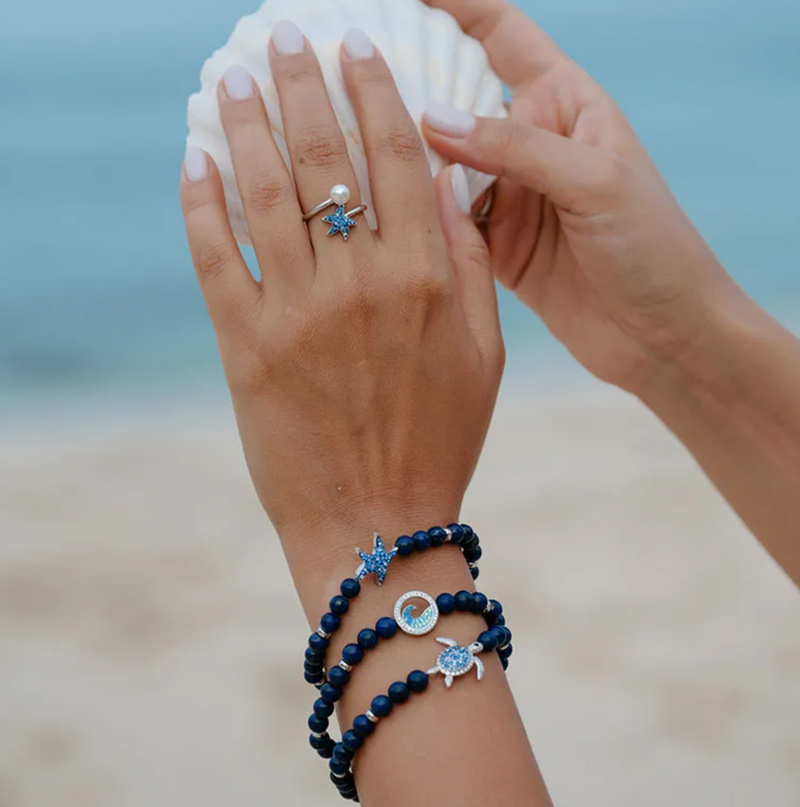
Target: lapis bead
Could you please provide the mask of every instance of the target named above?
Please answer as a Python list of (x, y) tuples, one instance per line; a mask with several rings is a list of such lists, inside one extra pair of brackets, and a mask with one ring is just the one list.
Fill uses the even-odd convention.
[(473, 606), (474, 612), (478, 614), (482, 614), (488, 605), (488, 599), (485, 594), (479, 592), (474, 594), (473, 595)]
[(477, 640), (483, 647), (486, 652), (494, 651), (497, 647), (497, 635), (492, 631), (485, 631), (480, 634)]
[(465, 590), (461, 590), (455, 595), (456, 609), (461, 612), (470, 612), (473, 608), (473, 596), (471, 592)]
[(324, 664), (325, 657), (325, 653), (320, 651), (314, 650), (310, 647), (305, 649), (305, 660), (311, 664)]
[(329, 724), (329, 719), (326, 717), (320, 717), (313, 713), (308, 720), (308, 726), (311, 731), (319, 734), (327, 731)]
[(505, 639), (504, 627), (496, 626), (492, 628), (491, 627), (490, 632), (496, 636), (497, 640), (497, 647), (501, 647), (504, 643)]
[(337, 759), (337, 748), (342, 744), (338, 744), (334, 747), (333, 756), (329, 763), (330, 771), (334, 774), (346, 774), (350, 769), (350, 765), (349, 761), (341, 761)]
[(420, 693), (426, 690), (428, 686), (429, 680), (428, 674), (422, 671), (417, 670), (410, 673), (407, 678), (407, 685), (411, 692), (416, 693)]
[(432, 547), (439, 547), (443, 545), (446, 537), (446, 533), (444, 529), (438, 526), (436, 526), (429, 529), (428, 533)]
[(507, 626), (503, 625), (503, 630), (505, 631), (506, 639), (503, 646), (511, 643), (513, 639), (513, 635), (511, 631)]
[(381, 638), (388, 639), (394, 636), (398, 628), (396, 621), (390, 617), (381, 617), (376, 624), (376, 631)]
[(501, 616), (503, 613), (503, 606), (499, 601), (492, 599), (490, 602), (492, 606), (492, 613), (496, 616)]
[(318, 737), (313, 734), (309, 735), (309, 745), (316, 750), (320, 750), (327, 747), (327, 741), (331, 739), (328, 737)]
[(416, 551), (421, 552), (427, 550), (431, 545), (431, 539), (427, 532), (423, 531), (418, 531), (413, 536), (413, 540)]
[(325, 683), (320, 690), (320, 697), (325, 701), (329, 703), (335, 703), (341, 699), (342, 691), (340, 688), (329, 683)]
[(506, 626), (506, 617), (502, 614), (500, 614), (493, 617), (493, 625), (498, 626)]
[(331, 684), (340, 688), (344, 688), (350, 679), (350, 674), (346, 671), (337, 665), (331, 668), (328, 672), (328, 679)]
[(363, 737), (367, 737), (373, 733), (375, 729), (375, 724), (370, 721), (367, 716), (362, 714), (356, 717), (353, 722), (353, 730)]
[(435, 600), (441, 614), (451, 614), (456, 608), (456, 601), (452, 594), (446, 593), (442, 593)]
[(379, 639), (378, 634), (373, 630), (368, 628), (360, 631), (357, 637), (357, 642), (360, 647), (365, 650), (369, 650), (373, 649), (377, 646)]
[(347, 750), (356, 751), (364, 744), (364, 738), (351, 729), (352, 730), (345, 731), (342, 737), (342, 743)]
[(477, 563), (481, 559), (483, 552), (482, 548), (479, 545), (473, 548), (465, 549), (463, 554), (465, 559), (468, 563)]
[(341, 623), (341, 621), (339, 617), (331, 613), (325, 613), (320, 620), (320, 628), (327, 633), (332, 634), (339, 630)]
[(400, 556), (410, 556), (415, 550), (415, 545), (414, 541), (411, 537), (404, 535), (397, 539), (395, 543), (395, 549), (396, 547)]
[(382, 718), (388, 716), (392, 710), (392, 701), (386, 695), (379, 695), (374, 698), (371, 703), (371, 710), (376, 717)]
[(473, 581), (477, 580), (480, 575), (480, 569), (476, 566), (477, 567), (470, 568), (470, 574)]
[(463, 542), (468, 542), (477, 537), (474, 532), (471, 526), (466, 524), (461, 525), (463, 534)]
[(501, 661), (503, 670), (505, 671), (508, 669), (509, 663), (509, 659), (507, 658), (502, 658)]
[(408, 685), (404, 682), (395, 682), (389, 687), (388, 692), (389, 697), (394, 704), (401, 704), (406, 702), (410, 696), (410, 690)]
[(329, 717), (333, 714), (334, 708), (333, 704), (325, 701), (321, 698), (319, 698), (314, 702), (313, 710), (316, 715), (320, 717)]
[(330, 610), (334, 615), (339, 616), (346, 614), (349, 608), (349, 602), (344, 596), (337, 595), (331, 599), (329, 604)]
[(342, 595), (349, 600), (359, 596), (361, 589), (361, 585), (359, 581), (353, 578), (348, 578), (343, 580), (340, 586), (340, 591)]
[(363, 658), (363, 651), (357, 644), (351, 643), (343, 647), (342, 655), (342, 659), (348, 664), (352, 666), (357, 665)]
[(304, 671), (304, 679), (307, 683), (312, 684), (316, 684), (322, 681), (324, 678), (322, 671), (321, 670), (316, 672), (312, 672)]
[(313, 633), (309, 638), (308, 643), (310, 649), (322, 653), (327, 650), (329, 644), (329, 640), (321, 637), (317, 633)]
[(318, 755), (324, 759), (331, 759), (333, 752), (333, 748), (335, 744), (332, 738), (328, 737), (323, 738), (324, 743), (321, 747), (317, 748)]
[(462, 526), (458, 524), (451, 524), (447, 526), (451, 533), (451, 542), (455, 544), (460, 544), (464, 536), (464, 532)]
[(506, 660), (510, 658), (513, 653), (513, 644), (508, 644), (502, 648), (498, 651), (501, 659)]
[(313, 662), (304, 661), (304, 671), (310, 673), (317, 673), (322, 671), (324, 664), (319, 662)]
[(355, 755), (354, 751), (348, 749), (340, 742), (335, 744), (333, 751), (333, 759), (341, 763), (348, 763), (353, 759)]

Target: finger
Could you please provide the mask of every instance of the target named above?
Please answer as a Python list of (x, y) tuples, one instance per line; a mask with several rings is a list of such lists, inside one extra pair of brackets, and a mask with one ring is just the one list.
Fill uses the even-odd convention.
[[(279, 94), (282, 116), (298, 194), (303, 211), (307, 211), (330, 198), (332, 187), (340, 183), (348, 186), (351, 194), (346, 211), (360, 205), (357, 180), (348, 156), (345, 140), (332, 107), (317, 58), (300, 31), (292, 22), (284, 21), (275, 26), (270, 51), (273, 77)], [(328, 236), (331, 225), (323, 220), (325, 216), (336, 212), (334, 207), (316, 216), (308, 223), (315, 251), (319, 257), (321, 249), (341, 249), (344, 239), (338, 235), (334, 238)], [(362, 215), (356, 230), (359, 241), (372, 235)]]
[(466, 175), (462, 166), (455, 165), (442, 172), (436, 179), (435, 183), (441, 221), (455, 275), (466, 320), (475, 338), (482, 356), (488, 365), (502, 365), (504, 352), (499, 317), (496, 291), (488, 247), (470, 215), (470, 195)]
[(190, 145), (186, 152), (182, 174), (181, 191), (181, 202), (190, 249), (200, 285), (216, 331), (220, 336), (228, 330), (248, 321), (254, 314), (261, 300), (261, 288), (251, 274), (240, 252), (229, 223), (221, 179), (212, 159), (201, 149)]
[(518, 86), (535, 79), (556, 65), (566, 62), (567, 58), (548, 35), (541, 30), (528, 16), (505, 0), (424, 0), (429, 5), (443, 10), (453, 15), (467, 34), (479, 40), (487, 51), (492, 65), (501, 79), (513, 89)]
[(354, 107), (368, 160), (372, 198), (380, 228), (381, 239), (399, 238), (416, 222), (428, 230), (436, 219), (436, 200), (429, 162), (422, 139), (399, 93), (388, 65), (363, 31), (352, 28), (343, 38), (342, 67), (346, 85)]
[(499, 177), (506, 177), (551, 199), (557, 206), (578, 214), (593, 212), (586, 207), (594, 201), (593, 191), (606, 186), (610, 172), (615, 170), (614, 155), (536, 127), (514, 121), (472, 117), (467, 113), (438, 105), (427, 109), (425, 116), (425, 134), (433, 147), (451, 160)]
[(253, 245), (266, 285), (270, 292), (284, 297), (302, 294), (314, 278), (314, 257), (292, 180), (272, 136), (266, 110), (252, 78), (242, 67), (235, 65), (227, 69), (218, 90), (220, 112)]

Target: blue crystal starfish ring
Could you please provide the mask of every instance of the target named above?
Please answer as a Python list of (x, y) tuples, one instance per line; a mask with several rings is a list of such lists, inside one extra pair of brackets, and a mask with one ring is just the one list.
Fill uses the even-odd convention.
[(332, 206), (336, 206), (336, 211), (332, 215), (326, 216), (322, 219), (331, 225), (328, 235), (333, 236), (340, 233), (346, 242), (349, 237), (351, 227), (357, 226), (354, 216), (362, 213), (367, 209), (367, 205), (361, 205), (345, 213), (345, 207), (350, 199), (351, 193), (349, 188), (342, 184), (337, 184), (331, 190), (329, 198), (303, 215), (303, 221), (306, 222)]

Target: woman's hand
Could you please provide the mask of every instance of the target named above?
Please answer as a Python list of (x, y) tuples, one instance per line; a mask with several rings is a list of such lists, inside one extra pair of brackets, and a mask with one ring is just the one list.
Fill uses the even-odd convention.
[(639, 393), (662, 368), (678, 359), (700, 339), (721, 297), (735, 293), (733, 284), (682, 211), (616, 104), (586, 73), (564, 55), (530, 19), (504, 0), (427, 0), (453, 14), (465, 30), (482, 41), (498, 74), (514, 91), (509, 121), (481, 120), (434, 104), (426, 117), (426, 135), (433, 147), (452, 160), (501, 176), (486, 233), (497, 277), (542, 317), (549, 329), (587, 369), (603, 380)]
[(183, 209), (194, 263), (213, 320), (251, 474), (262, 503), (281, 536), (295, 576), (333, 578), (353, 571), (353, 545), (369, 546), (375, 529), (389, 540), (406, 531), (455, 520), (484, 441), (502, 371), (504, 355), (488, 253), (480, 234), (463, 209), (470, 206), (462, 168), (451, 169), (434, 184), (419, 133), (404, 107), (385, 62), (362, 34), (349, 37), (352, 56), (343, 49), (342, 66), (366, 147), (379, 230), (373, 233), (361, 216), (347, 239), (328, 235), (330, 208), (304, 225), (302, 214), (329, 197), (332, 186), (342, 182), (353, 191), (347, 211), (359, 205), (357, 182), (312, 49), (294, 25), (280, 23), (269, 55), (280, 98), (296, 188), (276, 147), (258, 89), (242, 68), (231, 67), (219, 89), (220, 110), (262, 277), (258, 282), (249, 273), (229, 227), (220, 177), (210, 158), (198, 149), (189, 149), (182, 184)]

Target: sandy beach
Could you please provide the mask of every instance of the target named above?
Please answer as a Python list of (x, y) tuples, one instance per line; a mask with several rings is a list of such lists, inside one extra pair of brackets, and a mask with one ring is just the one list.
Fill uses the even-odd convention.
[[(0, 807), (250, 807), (337, 804), (324, 767), (307, 748), (305, 724), (310, 702), (299, 664), (307, 630), (276, 538), (254, 497), (229, 411), (198, 408), (189, 415), (179, 412), (108, 419), (100, 425), (5, 427), (0, 442)], [(544, 397), (506, 390), (463, 516), (480, 531), (486, 550), (480, 587), (501, 595), (514, 626), (516, 651), (511, 680), (555, 803), (561, 807), (800, 806), (800, 595), (744, 529), (676, 441), (632, 399), (592, 387), (592, 393)]]

